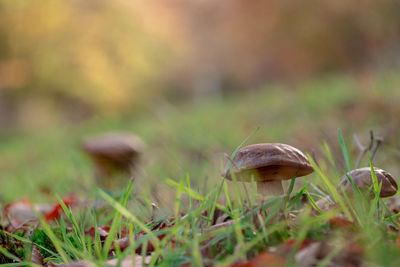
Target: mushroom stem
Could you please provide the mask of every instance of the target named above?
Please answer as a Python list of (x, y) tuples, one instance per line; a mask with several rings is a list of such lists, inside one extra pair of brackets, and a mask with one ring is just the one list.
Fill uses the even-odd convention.
[(277, 196), (285, 194), (282, 186), (282, 181), (280, 180), (273, 180), (269, 181), (257, 182), (257, 192), (263, 196)]

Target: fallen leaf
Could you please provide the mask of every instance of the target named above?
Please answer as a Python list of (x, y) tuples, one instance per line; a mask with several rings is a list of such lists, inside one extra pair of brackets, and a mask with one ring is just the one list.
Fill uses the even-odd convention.
[[(317, 241), (310, 239), (305, 239), (300, 243), (299, 250), (303, 249), (307, 247)], [(284, 247), (291, 250), (293, 249), (297, 239), (293, 238), (288, 240), (283, 244)]]
[(321, 248), (322, 244), (321, 242), (314, 242), (305, 248), (298, 251), (295, 256), (295, 259), (299, 267), (300, 266), (313, 266), (313, 264), (315, 264), (320, 253)]
[[(270, 252), (273, 252), (283, 257), (285, 257), (289, 255), (293, 250), (296, 243), (296, 239), (294, 238), (293, 238), (285, 241), (285, 242), (278, 246), (274, 248), (270, 248)], [(317, 242), (317, 241), (310, 239), (304, 239), (300, 244), (298, 250), (301, 250), (309, 246), (313, 243)]]
[[(134, 266), (139, 267), (143, 266), (142, 263), (146, 264), (146, 265), (150, 263), (151, 257), (152, 256), (146, 256), (143, 260), (143, 257), (139, 255), (135, 255), (134, 263), (136, 263), (133, 266), (133, 260), (131, 256), (132, 255), (129, 255), (123, 259), (118, 266), (123, 267), (130, 267)], [(107, 265), (113, 266), (117, 266), (118, 262), (118, 259), (112, 259), (107, 261)]]
[[(63, 209), (60, 203), (58, 203), (53, 206), (52, 210), (45, 214), (45, 216), (44, 216), (46, 221), (52, 221), (59, 218), (64, 212), (63, 213)], [(78, 201), (75, 195), (69, 195), (71, 196), (64, 197), (62, 200), (67, 207), (70, 207), (78, 202)]]
[(355, 242), (352, 242), (347, 245), (347, 250), (346, 248), (347, 252), (348, 252), (354, 255), (357, 254), (362, 254), (364, 253), (364, 249), (359, 243)]
[(336, 217), (332, 217), (334, 218), (330, 218), (329, 221), (330, 225), (335, 228), (347, 229), (351, 227), (354, 224), (348, 220), (344, 218)]
[[(123, 259), (118, 266), (118, 259), (113, 259), (106, 261), (107, 266), (131, 267), (134, 266), (139, 267), (143, 266), (142, 263), (146, 264), (150, 264), (151, 256), (146, 256), (143, 261), (143, 257), (139, 255), (135, 255), (134, 263), (132, 257), (133, 256), (129, 255)], [(96, 265), (88, 261), (72, 261), (72, 262), (65, 264), (59, 264), (51, 262), (47, 262), (47, 267), (95, 267)]]
[(7, 204), (4, 208), (4, 213), (8, 220), (11, 225), (16, 228), (28, 222), (37, 220), (37, 217), (33, 211), (31, 202), (27, 200), (20, 200)]
[(272, 267), (278, 267), (285, 266), (286, 264), (286, 260), (282, 258), (277, 255), (270, 253), (262, 252), (264, 253), (261, 253), (257, 256), (249, 261), (244, 263), (237, 263), (229, 266), (232, 267), (267, 267), (265, 266)]
[(32, 246), (31, 261), (31, 262), (38, 265), (43, 265), (43, 256), (40, 252), (40, 250), (38, 246), (34, 245)]
[[(23, 199), (7, 204), (4, 208), (4, 213), (8, 220), (11, 225), (9, 228), (10, 230), (19, 228), (30, 223), (34, 223), (38, 221), (37, 213), (44, 215), (46, 221), (51, 221), (55, 219), (60, 217), (63, 212), (61, 205), (58, 203), (54, 205), (44, 204), (37, 204), (33, 205), (29, 200)], [(78, 202), (75, 196), (71, 195), (64, 198), (63, 200), (66, 206), (70, 206)]]
[[(334, 250), (336, 246), (341, 246), (343, 243), (336, 243), (331, 241), (329, 244), (325, 241), (313, 242), (310, 246), (300, 250), (296, 253), (295, 258), (297, 266), (303, 267), (313, 266), (319, 262), (324, 259)], [(362, 258), (364, 250), (360, 244), (356, 242), (351, 242), (346, 245), (335, 254), (334, 257), (329, 260), (328, 266), (362, 266)]]

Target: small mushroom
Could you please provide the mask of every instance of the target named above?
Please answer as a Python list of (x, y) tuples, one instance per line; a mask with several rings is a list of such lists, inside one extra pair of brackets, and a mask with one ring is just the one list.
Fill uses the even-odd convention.
[(82, 144), (82, 148), (92, 159), (95, 165), (95, 177), (102, 187), (108, 188), (111, 183), (110, 182), (112, 176), (133, 176), (136, 174), (140, 156), (143, 148), (143, 143), (139, 138), (133, 135), (125, 133), (105, 133), (85, 140)]
[(289, 145), (277, 143), (265, 143), (246, 146), (238, 150), (232, 161), (225, 169), (223, 176), (227, 179), (232, 180), (231, 173), (233, 173), (238, 181), (251, 182), (252, 178), (256, 181), (259, 194), (266, 196), (282, 195), (284, 193), (282, 185), (282, 181), (307, 175), (313, 172), (313, 168), (305, 155), (299, 150)]
[[(338, 187), (345, 191), (352, 191), (352, 185), (347, 176), (350, 176), (361, 192), (366, 192), (373, 183), (372, 178), (371, 171), (371, 167), (366, 167), (357, 169), (351, 171), (342, 177)], [(374, 171), (376, 175), (378, 183), (382, 183), (380, 195), (381, 198), (392, 196), (397, 192), (398, 188), (397, 184), (395, 180), (392, 175), (384, 170), (374, 167)]]

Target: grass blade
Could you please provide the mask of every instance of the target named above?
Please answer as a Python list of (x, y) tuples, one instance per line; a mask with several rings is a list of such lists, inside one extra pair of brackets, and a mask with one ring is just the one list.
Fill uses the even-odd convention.
[(346, 166), (346, 170), (349, 171), (351, 170), (349, 155), (346, 145), (345, 145), (343, 137), (341, 133), (340, 129), (338, 129), (338, 134), (339, 140), (342, 150)]
[(322, 211), (319, 207), (315, 202), (309, 193), (308, 190), (305, 190), (305, 192), (311, 204), (314, 208), (315, 209), (316, 209), (321, 215)]
[(42, 225), (44, 231), (47, 235), (53, 244), (57, 251), (60, 256), (65, 263), (67, 263), (69, 262), (69, 258), (63, 248), (62, 249), (63, 245), (62, 241), (59, 240), (46, 222), (42, 216), (39, 216), (39, 220)]
[[(110, 228), (109, 233), (104, 243), (103, 252), (102, 250), (102, 255), (104, 259), (108, 257), (107, 256), (112, 244), (117, 232), (117, 230), (121, 223), (122, 214), (120, 213), (116, 213), (113, 220), (112, 224)], [(132, 179), (129, 184), (127, 189), (121, 201), (120, 205), (125, 208), (130, 193), (132, 189), (134, 180)]]
[(337, 191), (336, 187), (333, 185), (329, 179), (321, 170), (316, 164), (313, 159), (308, 153), (307, 156), (315, 171), (323, 181), (334, 200), (338, 203), (349, 220), (353, 221), (353, 217), (351, 215), (342, 198)]
[(321, 149), (324, 155), (325, 155), (333, 169), (336, 171), (337, 169), (334, 160), (334, 158), (327, 142), (325, 140), (322, 145)]

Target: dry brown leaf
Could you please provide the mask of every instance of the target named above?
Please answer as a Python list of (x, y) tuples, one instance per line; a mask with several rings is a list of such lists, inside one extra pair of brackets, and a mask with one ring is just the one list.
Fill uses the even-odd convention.
[(321, 243), (319, 242), (314, 242), (305, 248), (298, 251), (295, 256), (295, 259), (299, 267), (300, 266), (312, 266), (312, 264), (316, 263), (319, 252), (321, 248)]
[(38, 246), (34, 245), (33, 244), (31, 258), (31, 262), (38, 265), (43, 265), (43, 256), (40, 252), (40, 248), (39, 250)]
[[(151, 256), (146, 256), (143, 260), (143, 257), (139, 255), (135, 255), (135, 260), (134, 258), (135, 265), (133, 265), (133, 260), (131, 254), (121, 261), (120, 266), (121, 267), (130, 267), (134, 266), (139, 267), (143, 266), (143, 262), (145, 265), (149, 264), (150, 260), (151, 260)], [(117, 266), (118, 260), (118, 259), (107, 260), (107, 265), (116, 266)]]
[[(135, 259), (134, 260), (135, 264), (133, 266), (133, 260), (131, 255), (130, 255), (126, 257), (120, 262), (120, 267), (130, 267), (135, 266), (139, 267), (143, 266), (142, 263), (146, 264), (150, 264), (149, 263), (151, 259), (151, 256), (146, 256), (143, 261), (143, 257), (139, 255), (135, 255)], [(92, 263), (88, 261), (75, 261), (65, 264), (58, 264), (50, 262), (47, 265), (47, 267), (95, 267), (95, 264)], [(118, 262), (118, 259), (111, 259), (105, 263), (109, 266), (117, 266)]]
[[(325, 241), (313, 242), (310, 246), (305, 248), (298, 251), (295, 256), (295, 259), (297, 263), (297, 266), (304, 267), (312, 266), (328, 256), (334, 250), (336, 246), (341, 246), (341, 244), (335, 242), (329, 244)], [(329, 262), (328, 266), (360, 266), (362, 262), (362, 258), (364, 251), (360, 244), (356, 242), (351, 242), (339, 250)]]
[(4, 213), (6, 217), (7, 217), (10, 224), (15, 228), (16, 228), (28, 222), (36, 221), (37, 220), (37, 216), (35, 214), (33, 210), (32, 205), (28, 200), (20, 200), (7, 204), (4, 208)]
[(286, 260), (282, 258), (275, 254), (263, 252), (264, 253), (261, 253), (257, 256), (249, 261), (244, 263), (239, 263), (231, 265), (230, 267), (266, 267), (264, 266), (273, 267), (278, 267), (285, 266), (286, 264)]
[[(271, 251), (275, 252), (279, 255), (283, 257), (285, 257), (289, 255), (292, 251), (294, 248), (295, 243), (296, 245), (296, 239), (294, 238), (286, 240), (283, 244), (282, 244), (275, 248), (271, 249)], [(298, 249), (301, 250), (308, 247), (309, 246), (317, 241), (310, 239), (304, 239), (300, 244)]]

